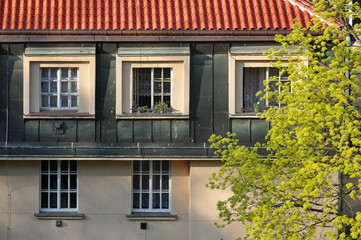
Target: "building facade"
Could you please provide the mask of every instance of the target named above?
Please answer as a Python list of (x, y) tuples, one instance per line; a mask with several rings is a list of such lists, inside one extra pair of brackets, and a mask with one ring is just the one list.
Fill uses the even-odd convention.
[(213, 153), (207, 140), (211, 134), (224, 134), (229, 131), (237, 133), (240, 143), (249, 146), (264, 139), (270, 125), (257, 116), (256, 102), (264, 110), (271, 103), (263, 102), (254, 94), (263, 88), (263, 80), (276, 74), (281, 82), (288, 79), (271, 66), (263, 52), (276, 45), (273, 36), (290, 32), (295, 17), (306, 27), (310, 16), (302, 4), (283, 0), (261, 1), (236, 0), (218, 1), (168, 1), (80, 0), (68, 1), (6, 0), (0, 2), (0, 239), (122, 239), (133, 240), (194, 239), (234, 239), (244, 234), (243, 226), (235, 223), (220, 229), (213, 225), (219, 223), (216, 202), (229, 196), (227, 191), (211, 190), (205, 187), (210, 175), (218, 170), (222, 163)]

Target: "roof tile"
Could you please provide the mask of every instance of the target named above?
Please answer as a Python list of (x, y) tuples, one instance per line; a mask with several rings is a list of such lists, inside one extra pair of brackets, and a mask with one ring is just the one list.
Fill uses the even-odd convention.
[(253, 29), (260, 30), (279, 30), (290, 29), (293, 24), (293, 19), (297, 18), (303, 27), (309, 27), (308, 22), (310, 18), (309, 9), (309, 0), (0, 0), (0, 29), (13, 30), (29, 29), (36, 30), (46, 29), (51, 30), (238, 30), (249, 30)]

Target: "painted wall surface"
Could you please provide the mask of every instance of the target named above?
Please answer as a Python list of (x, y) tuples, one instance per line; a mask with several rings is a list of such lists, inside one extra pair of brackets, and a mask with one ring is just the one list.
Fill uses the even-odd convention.
[(221, 165), (221, 161), (192, 161), (190, 165), (190, 239), (203, 240), (214, 240), (223, 238), (225, 240), (230, 240), (235, 239), (244, 235), (244, 233), (242, 225), (238, 223), (233, 223), (222, 228), (218, 229), (214, 224), (215, 222), (220, 223), (218, 216), (218, 211), (216, 208), (217, 201), (226, 199), (230, 193), (226, 190), (218, 190), (206, 188), (205, 186), (212, 173), (218, 171)]
[[(140, 221), (130, 220), (125, 216), (131, 213), (131, 176), (131, 161), (78, 161), (78, 190), (79, 213), (85, 214), (85, 220), (63, 220), (63, 227), (55, 227), (55, 220), (42, 220), (34, 217), (34, 213), (39, 213), (39, 186), (40, 161), (22, 161), (0, 161), (0, 239), (18, 240), (31, 239), (76, 239), (97, 240), (101, 239), (148, 240), (160, 240), (175, 239), (184, 240), (189, 239), (189, 161), (171, 161), (171, 214), (177, 215), (176, 221)], [(140, 222), (147, 222), (147, 230), (140, 230)]]

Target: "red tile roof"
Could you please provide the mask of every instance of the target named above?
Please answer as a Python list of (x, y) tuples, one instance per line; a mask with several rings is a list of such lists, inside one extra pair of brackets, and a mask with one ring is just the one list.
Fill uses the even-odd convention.
[(302, 26), (307, 27), (310, 19), (309, 13), (296, 3), (300, 0), (0, 0), (0, 30), (288, 30), (292, 28), (294, 18), (298, 19)]

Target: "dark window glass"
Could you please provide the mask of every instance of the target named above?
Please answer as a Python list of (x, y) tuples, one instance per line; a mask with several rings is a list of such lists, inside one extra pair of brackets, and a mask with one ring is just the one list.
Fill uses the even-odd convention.
[(68, 208), (68, 193), (61, 193), (61, 208)]
[(158, 193), (153, 193), (153, 204), (152, 202), (153, 206), (152, 205), (153, 209), (159, 209), (160, 207), (160, 194)]
[(41, 208), (48, 208), (48, 193), (41, 193)]
[(169, 207), (169, 194), (167, 193), (163, 193), (162, 196), (162, 209), (168, 209)]
[(149, 194), (147, 193), (143, 193), (142, 196), (142, 208), (149, 208)]

